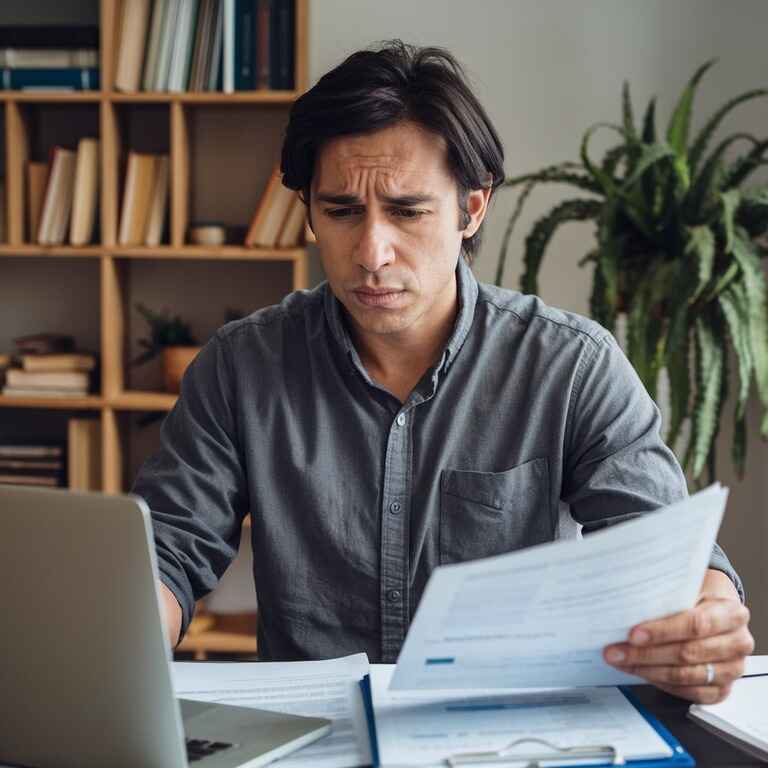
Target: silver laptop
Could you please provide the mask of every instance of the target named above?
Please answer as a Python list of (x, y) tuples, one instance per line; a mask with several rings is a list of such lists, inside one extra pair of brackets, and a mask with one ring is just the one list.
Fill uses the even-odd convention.
[(328, 720), (176, 699), (172, 686), (170, 656), (161, 619), (156, 582), (158, 574), (149, 511), (141, 498), (0, 486), (0, 764), (46, 767), (183, 768), (192, 763), (203, 768), (259, 767), (325, 735), (331, 728)]

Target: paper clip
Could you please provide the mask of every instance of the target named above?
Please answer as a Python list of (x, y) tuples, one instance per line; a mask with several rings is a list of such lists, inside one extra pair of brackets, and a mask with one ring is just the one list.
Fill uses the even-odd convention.
[[(613, 765), (624, 765), (625, 761), (619, 750), (612, 745), (591, 745), (567, 747), (560, 747), (542, 738), (522, 738), (497, 751), (486, 751), (459, 753), (445, 759), (450, 768), (472, 764), (516, 763), (524, 763), (526, 768), (541, 768), (544, 762), (559, 764), (572, 761), (592, 760)], [(517, 752), (514, 748), (526, 743), (534, 743), (543, 745), (549, 749), (549, 753)]]

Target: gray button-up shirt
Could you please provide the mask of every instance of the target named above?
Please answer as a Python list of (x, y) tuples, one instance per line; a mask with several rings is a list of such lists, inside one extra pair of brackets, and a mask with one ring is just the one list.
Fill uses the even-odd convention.
[[(254, 575), (259, 605), (259, 648), (262, 659), (318, 659), (365, 650), (372, 661), (394, 662), (434, 566), (507, 552), (558, 538), (563, 508), (589, 532), (680, 499), (687, 491), (679, 465), (659, 436), (660, 414), (612, 336), (591, 320), (547, 307), (540, 299), (478, 283), (462, 260), (457, 271), (460, 304), (454, 329), (439, 361), (425, 374), (404, 404), (369, 377), (349, 337), (342, 308), (327, 285), (290, 295), (281, 303), (219, 329), (188, 370), (179, 400), (162, 425), (161, 448), (143, 467), (132, 491), (144, 497), (151, 508), (161, 577), (180, 602), (186, 630), (195, 601), (213, 588), (237, 552), (243, 517), (250, 512)], [(716, 547), (710, 565), (729, 574), (741, 593), (741, 584), (722, 551)]]

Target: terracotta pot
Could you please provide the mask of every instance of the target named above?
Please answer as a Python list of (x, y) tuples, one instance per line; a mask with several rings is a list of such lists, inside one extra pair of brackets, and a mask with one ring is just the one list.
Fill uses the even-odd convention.
[(179, 393), (180, 389), (181, 380), (187, 367), (201, 350), (201, 346), (170, 346), (164, 348), (162, 354), (164, 379), (166, 390), (171, 393)]

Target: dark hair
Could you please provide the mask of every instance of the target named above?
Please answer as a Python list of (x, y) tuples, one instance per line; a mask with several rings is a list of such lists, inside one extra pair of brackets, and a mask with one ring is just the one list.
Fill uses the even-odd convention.
[[(380, 44), (380, 49), (358, 51), (323, 76), (316, 85), (296, 100), (291, 109), (282, 150), (281, 167), (284, 185), (299, 192), (309, 208), (311, 183), (317, 154), (325, 142), (335, 137), (373, 132), (404, 120), (409, 120), (441, 136), (446, 143), (448, 164), (458, 186), (459, 229), (464, 229), (469, 222), (467, 200), (469, 191), (490, 186), (494, 191), (504, 180), (502, 143), (485, 111), (469, 87), (462, 67), (447, 50), (435, 47), (418, 48), (398, 40), (391, 40)], [(473, 236), (463, 240), (462, 251), (470, 264), (479, 249), (482, 225)]]

